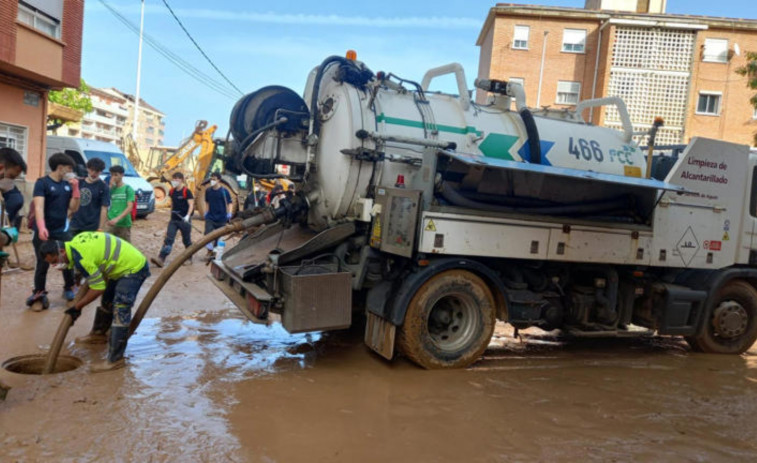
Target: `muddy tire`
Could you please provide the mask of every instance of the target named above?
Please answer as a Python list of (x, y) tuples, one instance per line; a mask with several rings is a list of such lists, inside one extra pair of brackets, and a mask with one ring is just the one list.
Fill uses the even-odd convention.
[(691, 345), (692, 349), (699, 352), (723, 354), (741, 354), (750, 348), (757, 339), (757, 290), (746, 282), (738, 280), (727, 283), (718, 292), (713, 305), (708, 311), (702, 328), (697, 336), (687, 337), (686, 341)]
[(495, 323), (495, 302), (491, 291), (483, 280), (470, 272), (462, 270), (449, 270), (434, 276), (417, 291), (409, 303), (404, 322), (400, 328), (397, 343), (400, 352), (415, 363), (426, 369), (457, 368), (468, 366), (474, 362), (481, 356), (491, 340)]

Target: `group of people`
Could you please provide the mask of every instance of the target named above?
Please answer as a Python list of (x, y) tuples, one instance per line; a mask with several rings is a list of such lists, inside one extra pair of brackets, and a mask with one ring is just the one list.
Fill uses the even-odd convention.
[[(124, 168), (118, 165), (110, 166), (110, 181), (100, 179), (106, 167), (103, 160), (94, 157), (86, 163), (88, 176), (80, 180), (74, 172), (75, 161), (65, 153), (55, 153), (48, 158), (50, 173), (35, 182), (28, 223), (36, 256), (33, 291), (26, 302), (28, 307), (43, 311), (49, 307), (46, 286), (47, 274), (51, 264), (61, 269), (64, 282), (63, 297), (67, 302), (67, 313), (76, 321), (84, 307), (99, 298), (101, 302), (95, 313), (92, 330), (88, 335), (77, 339), (79, 343), (108, 344), (108, 355), (106, 361), (92, 366), (91, 371), (109, 371), (123, 366), (132, 309), (139, 289), (150, 274), (148, 260), (131, 242), (131, 230), (136, 197), (134, 190), (123, 182)], [(184, 247), (191, 247), (191, 218), (194, 211), (194, 196), (184, 183), (184, 175), (177, 171), (172, 177), (172, 187), (170, 191), (171, 213), (164, 242), (159, 255), (150, 260), (161, 268), (171, 251), (177, 232), (181, 231)], [(20, 214), (24, 200), (14, 181), (27, 167), (21, 155), (11, 148), (1, 148), (0, 153), (0, 189), (9, 223), (18, 228), (21, 224)], [(205, 193), (207, 208), (205, 234), (224, 226), (231, 219), (232, 203), (229, 193), (222, 185), (220, 173), (213, 173)], [(82, 278), (86, 280), (86, 292), (76, 299), (77, 282)], [(213, 244), (208, 244), (208, 256), (212, 256)]]

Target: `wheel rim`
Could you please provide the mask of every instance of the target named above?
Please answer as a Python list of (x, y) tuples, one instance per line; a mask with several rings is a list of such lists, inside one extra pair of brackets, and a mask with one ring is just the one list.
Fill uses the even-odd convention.
[(461, 293), (455, 293), (442, 296), (434, 304), (429, 313), (427, 328), (431, 339), (438, 348), (445, 352), (456, 352), (465, 347), (476, 334), (482, 322), (478, 314), (478, 308), (474, 299), (469, 295)]
[(734, 339), (746, 333), (748, 327), (749, 315), (742, 305), (735, 301), (724, 301), (714, 310), (712, 322), (715, 334), (719, 337), (725, 339)]

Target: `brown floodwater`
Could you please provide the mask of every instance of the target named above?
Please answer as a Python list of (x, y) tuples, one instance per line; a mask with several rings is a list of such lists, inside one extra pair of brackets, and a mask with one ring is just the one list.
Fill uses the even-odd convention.
[[(535, 332), (514, 340), (502, 326), (482, 360), (467, 370), (425, 372), (402, 360), (386, 363), (363, 347), (359, 330), (322, 334), (289, 335), (279, 326), (253, 325), (231, 311), (146, 319), (128, 346), (129, 367), (117, 372), (92, 376), (84, 368), (51, 377), (27, 377), (12, 389), (5, 403), (0, 403), (0, 460), (243, 461), (594, 461), (753, 461), (757, 456), (757, 357), (753, 351), (743, 356), (713, 356), (692, 354), (680, 340), (657, 338), (567, 341)], [(95, 359), (99, 350), (69, 344), (69, 353), (86, 360)]]
[[(483, 359), (468, 369), (451, 371), (424, 371), (403, 360), (385, 361), (363, 346), (361, 330), (290, 335), (280, 327), (249, 324), (207, 280), (204, 265), (183, 266), (161, 293), (127, 348), (127, 368), (103, 374), (88, 374), (87, 365), (102, 358), (103, 346), (81, 347), (70, 340), (89, 331), (93, 310), (87, 310), (70, 332), (62, 353), (81, 359), (84, 365), (72, 371), (48, 376), (22, 375), (0, 370), (0, 380), (12, 386), (5, 401), (0, 401), (0, 462), (31, 461), (349, 462), (648, 461), (757, 461), (757, 348), (741, 356), (694, 355), (680, 338), (652, 338), (566, 341), (537, 331), (523, 333), (521, 339), (513, 339), (512, 331), (501, 325)], [(22, 309), (31, 280), (31, 272), (4, 275), (0, 316), (0, 362), (23, 355), (43, 355), (54, 335), (64, 308), (58, 291), (51, 292), (51, 310), (37, 314)], [(157, 252), (165, 217), (156, 214), (132, 231), (149, 252)], [(52, 275), (49, 285), (61, 285), (60, 275)]]

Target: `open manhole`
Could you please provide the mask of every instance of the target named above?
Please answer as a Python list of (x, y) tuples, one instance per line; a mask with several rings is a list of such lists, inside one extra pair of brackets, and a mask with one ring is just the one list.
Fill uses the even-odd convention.
[[(29, 355), (14, 357), (3, 362), (2, 367), (6, 370), (13, 373), (32, 375), (42, 375), (47, 361), (47, 354), (37, 355)], [(82, 361), (76, 357), (61, 354), (58, 358), (55, 369), (52, 373), (62, 373), (74, 370), (82, 365)]]

